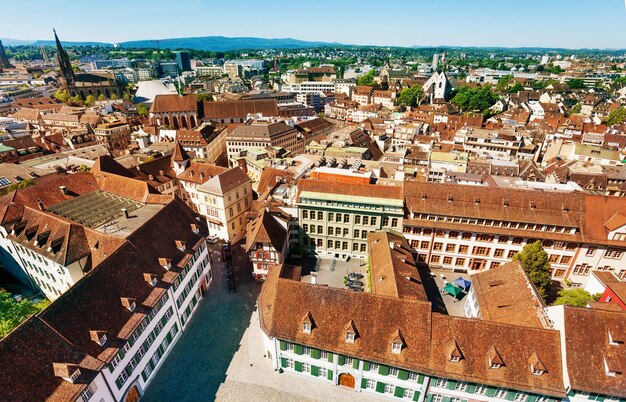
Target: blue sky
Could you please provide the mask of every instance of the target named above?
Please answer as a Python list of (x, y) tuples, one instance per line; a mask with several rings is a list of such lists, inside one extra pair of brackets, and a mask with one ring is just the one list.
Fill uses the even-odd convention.
[(626, 48), (626, 13), (624, 0), (385, 0), (381, 1), (327, 0), (300, 1), (286, 0), (253, 1), (245, 0), (226, 1), (220, 0), (109, 0), (104, 2), (88, 0), (0, 0), (0, 37), (23, 39), (52, 39), (52, 27), (56, 28), (62, 40), (115, 42), (127, 40), (217, 35), (226, 36), (286, 37), (353, 44), (420, 46), (454, 45), (461, 46), (530, 46), (584, 48)]

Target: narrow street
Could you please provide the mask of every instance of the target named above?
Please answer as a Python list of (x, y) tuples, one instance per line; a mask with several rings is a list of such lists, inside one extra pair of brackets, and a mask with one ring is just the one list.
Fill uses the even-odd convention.
[(211, 245), (214, 277), (211, 285), (188, 327), (142, 397), (141, 401), (153, 402), (174, 401), (214, 401), (218, 387), (225, 380), (226, 372), (235, 353), (239, 349), (241, 339), (250, 321), (261, 286), (252, 280), (250, 262), (237, 244), (233, 246), (233, 264), (238, 280), (237, 292), (228, 292), (226, 267), (221, 258), (221, 243)]

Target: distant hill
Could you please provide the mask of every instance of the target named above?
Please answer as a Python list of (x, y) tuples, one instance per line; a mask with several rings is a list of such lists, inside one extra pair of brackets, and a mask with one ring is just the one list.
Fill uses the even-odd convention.
[[(4, 46), (18, 46), (23, 45), (42, 46), (40, 45), (49, 46), (55, 46), (55, 40), (25, 40), (9, 38), (0, 38)], [(112, 44), (100, 42), (74, 42), (62, 41), (64, 46), (91, 46), (112, 47)]]
[[(212, 36), (201, 37), (166, 39), (158, 40), (158, 46), (162, 49), (189, 49), (213, 51), (224, 51), (248, 49), (289, 49), (341, 45), (336, 43), (305, 41), (289, 38), (281, 38), (271, 39), (252, 37), (234, 37)], [(157, 40), (141, 40), (137, 41), (121, 42), (122, 47), (131, 48), (140, 48), (157, 47)]]

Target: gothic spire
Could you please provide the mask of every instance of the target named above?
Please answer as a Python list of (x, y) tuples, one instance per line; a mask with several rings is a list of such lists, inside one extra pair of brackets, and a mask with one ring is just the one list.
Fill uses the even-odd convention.
[(13, 67), (10, 63), (7, 56), (6, 55), (2, 42), (0, 40), (0, 68), (13, 68)]
[(54, 34), (55, 38), (57, 53), (57, 58), (62, 75), (63, 75), (68, 83), (71, 83), (75, 81), (75, 75), (73, 70), (71, 64), (69, 57), (66, 51), (64, 50), (58, 37), (55, 29), (53, 29)]

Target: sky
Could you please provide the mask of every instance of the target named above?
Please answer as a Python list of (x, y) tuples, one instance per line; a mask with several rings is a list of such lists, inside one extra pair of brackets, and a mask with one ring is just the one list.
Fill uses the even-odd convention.
[(280, 38), (289, 37), (304, 40), (335, 42), (347, 44), (392, 46), (475, 46), (601, 48), (626, 48), (626, 5), (624, 0), (335, 0), (294, 1), (288, 0), (251, 1), (247, 0), (226, 1), (218, 0), (108, 0), (103, 2), (88, 0), (0, 0), (0, 38), (29, 39), (53, 39), (52, 28), (56, 29), (62, 41), (94, 41), (114, 43), (128, 40), (174, 38), (200, 36), (250, 36), (266, 38)]

